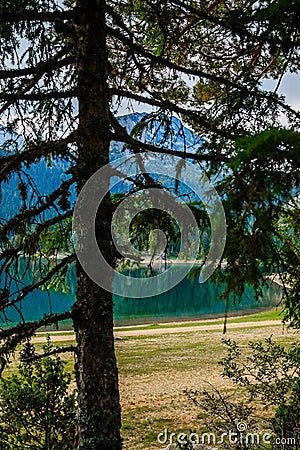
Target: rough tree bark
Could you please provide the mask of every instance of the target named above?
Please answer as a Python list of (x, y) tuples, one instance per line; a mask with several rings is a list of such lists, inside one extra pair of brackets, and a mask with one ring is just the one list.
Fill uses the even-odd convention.
[[(113, 338), (113, 309), (112, 294), (104, 290), (91, 281), (78, 263), (77, 271), (78, 279), (77, 300), (73, 309), (73, 320), (78, 346), (76, 368), (78, 395), (78, 450), (121, 450), (120, 427), (121, 423), (118, 387), (118, 377)], [(78, 49), (77, 61), (78, 67), (78, 79), (79, 123), (77, 179), (79, 191), (94, 172), (108, 162), (110, 141), (109, 130), (109, 100), (107, 82), (108, 66), (107, 61), (105, 19), (105, 2), (97, 0), (80, 0), (79, 5), (79, 16), (77, 29)], [(96, 229), (101, 236), (101, 248), (110, 265), (114, 265), (114, 257), (111, 245), (110, 223), (111, 219), (111, 206), (108, 198), (101, 203), (101, 212), (97, 218)]]

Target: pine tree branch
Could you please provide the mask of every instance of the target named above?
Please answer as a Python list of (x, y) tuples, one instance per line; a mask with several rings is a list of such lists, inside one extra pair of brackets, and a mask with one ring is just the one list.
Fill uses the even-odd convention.
[(49, 99), (65, 99), (75, 97), (77, 96), (77, 91), (74, 89), (70, 90), (64, 91), (57, 91), (39, 92), (27, 94), (9, 92), (9, 93), (4, 92), (0, 93), (0, 101), (5, 101), (10, 104), (16, 101), (41, 101)]
[(196, 69), (185, 67), (175, 63), (166, 58), (152, 54), (138, 44), (134, 43), (132, 38), (128, 38), (118, 30), (110, 27), (107, 27), (108, 34), (116, 38), (134, 52), (147, 59), (151, 62), (162, 67), (167, 67), (180, 73), (206, 79), (238, 90), (247, 96), (252, 95), (258, 98), (267, 100), (279, 106), (283, 109), (297, 118), (300, 119), (300, 113), (296, 111), (288, 105), (275, 97), (272, 93), (268, 92), (259, 91), (258, 87), (254, 84), (257, 81), (253, 79), (252, 85), (250, 82), (244, 85), (232, 81), (228, 78), (215, 75)]
[(33, 322), (21, 323), (15, 326), (7, 328), (0, 330), (0, 340), (6, 342), (0, 346), (0, 354), (8, 354), (12, 353), (15, 349), (17, 345), (23, 342), (33, 336), (38, 329), (42, 327), (61, 322), (62, 320), (66, 320), (72, 317), (71, 310), (66, 312), (57, 314), (53, 314), (46, 316), (39, 320)]
[[(30, 293), (44, 285), (48, 281), (57, 273), (66, 266), (72, 262), (76, 260), (75, 254), (71, 254), (62, 259), (60, 263), (59, 263), (48, 272), (47, 275), (42, 278), (37, 282), (26, 286), (22, 289), (16, 292), (10, 294), (6, 297), (1, 300), (0, 311), (3, 311), (19, 302), (23, 301), (26, 296)], [(16, 295), (12, 300), (8, 301), (9, 297), (13, 297), (11, 296)], [(0, 340), (1, 338), (1, 332), (0, 334)]]
[(200, 70), (182, 66), (171, 61), (170, 59), (156, 55), (146, 50), (140, 45), (136, 43), (131, 39), (122, 34), (118, 29), (114, 29), (110, 27), (107, 27), (108, 34), (118, 39), (119, 40), (130, 49), (151, 62), (162, 67), (166, 67), (168, 68), (184, 74), (206, 79), (220, 84), (226, 86), (232, 87), (249, 93), (250, 90), (248, 85), (243, 86), (230, 80), (229, 78), (219, 76), (205, 72)]
[[(240, 9), (240, 15), (234, 10), (234, 15), (229, 12), (225, 15), (225, 20), (196, 7), (181, 0), (170, 0), (171, 3), (196, 16), (201, 20), (206, 20), (217, 26), (219, 26), (237, 36), (241, 37), (248, 38), (252, 45), (256, 41), (263, 45), (267, 43), (276, 46), (281, 46), (282, 40), (278, 38), (278, 39), (273, 35), (271, 37), (268, 29), (265, 29), (262, 34), (258, 34), (254, 27), (254, 34), (251, 30), (251, 27), (246, 26), (259, 20), (258, 11), (253, 11), (253, 15), (242, 15)], [(292, 47), (295, 48), (296, 44)]]
[(33, 67), (31, 67), (16, 69), (0, 70), (0, 79), (2, 80), (23, 77), (30, 75), (45, 74), (60, 68), (65, 67), (74, 63), (76, 59), (72, 56), (67, 56), (61, 60), (61, 58), (67, 54), (69, 48), (65, 48), (59, 52), (54, 56), (47, 61), (42, 62)]
[[(57, 347), (51, 351), (40, 354), (36, 354), (30, 357), (26, 358), (21, 358), (21, 361), (27, 363), (25, 362), (30, 362), (39, 360), (44, 358), (47, 357), (68, 352), (75, 353), (77, 349), (77, 347), (73, 345), (69, 346), (61, 347)], [(74, 339), (75, 341), (75, 336)]]
[[(35, 231), (31, 235), (33, 241), (39, 238), (38, 237), (43, 231), (48, 229), (52, 226), (57, 224), (73, 216), (73, 210), (69, 210), (63, 214), (60, 214), (54, 217), (36, 225)], [(2, 266), (5, 267), (7, 262), (12, 258), (19, 258), (20, 254), (24, 254), (24, 244), (12, 248), (8, 248), (1, 252), (0, 253), (0, 261), (6, 258), (6, 263)], [(0, 276), (4, 269), (0, 267)]]
[(223, 129), (220, 129), (214, 125), (212, 121), (208, 121), (205, 116), (199, 113), (198, 111), (190, 109), (186, 109), (175, 104), (175, 103), (165, 99), (159, 99), (150, 97), (146, 97), (142, 95), (121, 89), (116, 88), (112, 88), (110, 92), (112, 96), (113, 95), (130, 99), (153, 106), (155, 106), (163, 110), (170, 111), (174, 112), (191, 119), (204, 128), (205, 128), (206, 132), (212, 132), (218, 135), (230, 140), (234, 139), (239, 135), (239, 131), (236, 129), (234, 134)]
[(74, 9), (67, 10), (63, 11), (56, 11), (40, 12), (31, 10), (15, 11), (6, 11), (2, 9), (0, 13), (0, 22), (13, 24), (25, 21), (28, 22), (36, 21), (41, 22), (57, 22), (74, 20), (78, 17), (78, 12)]
[[(34, 218), (40, 214), (37, 209), (32, 208), (13, 217), (0, 228), (1, 239), (7, 248), (0, 253), (0, 260), (6, 259), (6, 263), (1, 267), (0, 274), (3, 272), (3, 269), (7, 263), (13, 259), (17, 259), (21, 255), (28, 253), (28, 246), (29, 242), (25, 240), (22, 243), (15, 247), (10, 244), (9, 235), (12, 229), (16, 233), (20, 232), (21, 235), (24, 231), (24, 225), (30, 225), (31, 223), (30, 219)], [(32, 240), (35, 234), (36, 235), (46, 229), (50, 226), (60, 222), (72, 215), (72, 211), (68, 211), (64, 214), (60, 214), (51, 219), (42, 223), (37, 224), (35, 230), (32, 235)], [(49, 208), (50, 201), (52, 202), (61, 195), (62, 190), (59, 188), (55, 198), (52, 197), (47, 199), (48, 203), (43, 205), (38, 209), (45, 211)], [(68, 184), (62, 188), (64, 189), (68, 188)], [(34, 245), (34, 241), (32, 241), (30, 245)]]
[(207, 20), (212, 23), (216, 25), (224, 26), (224, 23), (215, 15), (210, 14), (202, 9), (199, 9), (185, 2), (178, 0), (170, 0), (170, 4), (171, 3), (199, 17), (200, 19)]
[[(37, 85), (37, 84), (43, 77), (45, 73), (43, 72), (38, 72), (29, 80), (26, 78), (23, 79), (23, 84), (21, 88), (16, 92), (15, 91), (14, 96), (18, 96), (15, 98), (21, 97)], [(10, 107), (15, 101), (16, 100), (12, 97), (8, 99), (8, 100), (0, 109), (0, 115)], [(52, 62), (57, 61), (57, 58), (59, 58), (59, 53), (54, 56), (50, 61)], [(66, 51), (64, 48), (64, 52)]]
[(37, 216), (51, 207), (64, 191), (65, 191), (74, 183), (74, 179), (72, 178), (61, 183), (60, 187), (47, 196), (45, 198), (40, 206), (33, 208), (27, 210), (21, 213), (16, 215), (11, 219), (6, 222), (0, 229), (0, 239), (5, 240), (6, 238), (6, 234), (19, 229), (20, 225), (22, 226), (32, 218)]
[(228, 162), (228, 158), (224, 155), (220, 156), (219, 155), (205, 154), (192, 153), (190, 152), (174, 150), (151, 144), (144, 143), (134, 138), (127, 133), (126, 128), (121, 126), (117, 120), (112, 116), (112, 123), (116, 133), (112, 133), (111, 138), (112, 140), (119, 141), (123, 142), (127, 144), (134, 150), (140, 152), (144, 152), (149, 151), (157, 153), (166, 154), (179, 157), (184, 158), (192, 159), (196, 161), (221, 162)]
[(67, 211), (63, 214), (58, 215), (45, 221), (41, 223), (38, 223), (36, 227), (36, 232), (32, 234), (32, 236), (40, 234), (41, 232), (73, 216), (73, 210), (68, 210), (70, 211)]
[(40, 142), (27, 145), (29, 149), (12, 155), (0, 156), (0, 162), (1, 166), (0, 171), (0, 181), (4, 180), (14, 172), (21, 169), (22, 164), (26, 164), (28, 166), (39, 161), (44, 157), (57, 155), (62, 157), (70, 155), (70, 150), (67, 145), (76, 142), (76, 133), (72, 133), (64, 139), (53, 141)]

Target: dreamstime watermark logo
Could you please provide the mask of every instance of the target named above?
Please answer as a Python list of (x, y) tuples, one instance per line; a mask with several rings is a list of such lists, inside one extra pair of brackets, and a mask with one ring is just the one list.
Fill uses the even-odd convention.
[[(204, 173), (196, 166), (180, 158), (167, 155), (162, 156), (149, 152), (118, 159), (105, 166), (93, 174), (81, 190), (76, 203), (73, 216), (73, 236), (75, 236), (75, 250), (79, 261), (85, 271), (93, 281), (106, 290), (122, 296), (136, 298), (150, 297), (167, 291), (183, 280), (197, 262), (200, 268), (199, 282), (203, 283), (211, 276), (221, 260), (226, 240), (226, 218), (221, 201), (213, 185)], [(151, 244), (149, 252), (140, 252), (132, 244), (130, 238), (130, 224), (135, 216), (142, 211), (153, 209), (164, 211), (175, 221), (180, 231), (180, 248), (177, 258), (169, 262), (166, 270), (148, 278), (133, 278), (110, 266), (101, 252), (97, 243), (95, 228), (96, 214), (101, 203), (109, 191), (126, 193), (125, 198), (118, 206), (113, 216), (111, 227), (112, 239), (118, 252), (126, 258), (141, 262), (153, 258), (154, 249), (158, 255), (164, 251), (167, 241), (163, 230), (152, 229)], [(210, 221), (210, 245), (208, 255), (201, 261), (197, 260), (201, 243), (197, 222), (190, 208), (179, 198), (196, 198), (202, 202)], [(150, 174), (152, 179), (158, 181), (160, 186), (131, 192), (131, 188), (144, 173)], [(186, 193), (176, 196), (170, 187), (172, 183), (177, 186), (180, 181)]]
[(294, 437), (274, 437), (271, 433), (267, 432), (262, 433), (247, 431), (247, 424), (243, 422), (239, 422), (237, 425), (235, 430), (230, 430), (218, 435), (212, 432), (198, 433), (193, 432), (188, 434), (183, 432), (177, 433), (170, 432), (166, 427), (163, 432), (162, 432), (157, 435), (157, 442), (162, 445), (174, 444), (180, 446), (189, 444), (192, 445), (198, 444), (202, 445), (215, 446), (210, 450), (217, 450), (225, 444), (236, 445), (242, 445), (246, 447), (262, 445), (270, 445), (274, 446), (285, 445), (296, 445), (298, 440)]

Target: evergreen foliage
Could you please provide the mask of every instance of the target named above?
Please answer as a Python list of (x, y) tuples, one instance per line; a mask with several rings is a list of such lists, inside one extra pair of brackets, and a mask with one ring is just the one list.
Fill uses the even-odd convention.
[(71, 392), (71, 375), (66, 371), (64, 363), (58, 356), (46, 356), (54, 349), (49, 340), (43, 348), (45, 356), (35, 354), (34, 348), (29, 344), (24, 346), (21, 355), (21, 361), (16, 374), (2, 377), (0, 381), (0, 429), (1, 439), (0, 446), (1, 450), (29, 449), (34, 450), (70, 450), (73, 445), (75, 433), (75, 394)]
[[(1, 350), (4, 359), (21, 342), (33, 335), (39, 327), (72, 317), (77, 341), (78, 428), (80, 449), (93, 450), (121, 449), (120, 412), (113, 338), (112, 295), (93, 283), (78, 264), (76, 302), (72, 310), (59, 315), (51, 311), (51, 295), (49, 301), (50, 313), (29, 324), (22, 318), (22, 302), (27, 295), (44, 287), (55, 286), (63, 280), (70, 264), (77, 259), (72, 251), (59, 255), (69, 241), (70, 219), (73, 213), (71, 194), (79, 191), (94, 172), (108, 163), (111, 141), (121, 143), (129, 154), (153, 152), (191, 159), (216, 180), (216, 187), (222, 197), (228, 222), (228, 238), (223, 261), (215, 273), (214, 280), (226, 284), (225, 299), (232, 295), (241, 297), (247, 285), (251, 284), (259, 295), (262, 284), (275, 274), (282, 281), (287, 318), (299, 327), (299, 157), (299, 131), (300, 115), (277, 92), (285, 73), (299, 71), (299, 1), (274, 0), (270, 1), (176, 0), (149, 1), (139, 0), (114, 1), (96, 0), (59, 1), (53, 0), (9, 0), (0, 4), (0, 105), (1, 125), (6, 132), (0, 158), (0, 183), (15, 183), (20, 206), (8, 219), (0, 218), (0, 310), (6, 324), (10, 323), (9, 311), (13, 308), (19, 313), (20, 324), (0, 330)], [(26, 169), (40, 161), (50, 164), (57, 157), (69, 167), (58, 187), (49, 186), (47, 194), (41, 193)], [(110, 227), (113, 205), (108, 196), (102, 203), (96, 226), (100, 245), (109, 264), (114, 267), (118, 256), (111, 242)], [(118, 104), (137, 102), (153, 109), (131, 133), (117, 121)], [(198, 151), (179, 150), (172, 142), (171, 122), (174, 114), (198, 136)], [(36, 276), (30, 284), (24, 285), (23, 274), (18, 273), (19, 259), (26, 257)], [(161, 122), (166, 130), (159, 140), (144, 141), (146, 130)], [(268, 78), (276, 79), (277, 85), (271, 92), (263, 88), (263, 82)], [(145, 174), (134, 189), (149, 187), (149, 174)]]

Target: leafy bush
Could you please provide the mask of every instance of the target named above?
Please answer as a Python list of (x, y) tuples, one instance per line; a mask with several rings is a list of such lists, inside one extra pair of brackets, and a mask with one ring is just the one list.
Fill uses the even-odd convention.
[(22, 361), (19, 366), (16, 374), (0, 379), (0, 450), (28, 449), (33, 450), (70, 450), (73, 446), (74, 436), (75, 392), (70, 393), (71, 375), (66, 372), (63, 361), (57, 356), (46, 356), (53, 349), (49, 340), (43, 349), (45, 356), (37, 359), (32, 359), (34, 352), (32, 345), (27, 345), (22, 352)]
[[(213, 431), (218, 436), (225, 432), (234, 432), (237, 436), (237, 442), (222, 442), (222, 448), (248, 449), (255, 448), (300, 449), (300, 346), (299, 342), (293, 344), (287, 349), (268, 338), (263, 342), (248, 342), (248, 352), (230, 339), (222, 339), (227, 348), (227, 355), (219, 362), (223, 367), (223, 376), (229, 378), (238, 388), (237, 392), (226, 397), (216, 388), (212, 385), (201, 392), (193, 390), (187, 392), (191, 400), (209, 414), (209, 420), (206, 424), (208, 430)], [(271, 438), (266, 442), (256, 442), (251, 447), (251, 442), (245, 443), (245, 433), (263, 433), (270, 432)], [(262, 406), (265, 411), (263, 417), (259, 416), (259, 410)]]

